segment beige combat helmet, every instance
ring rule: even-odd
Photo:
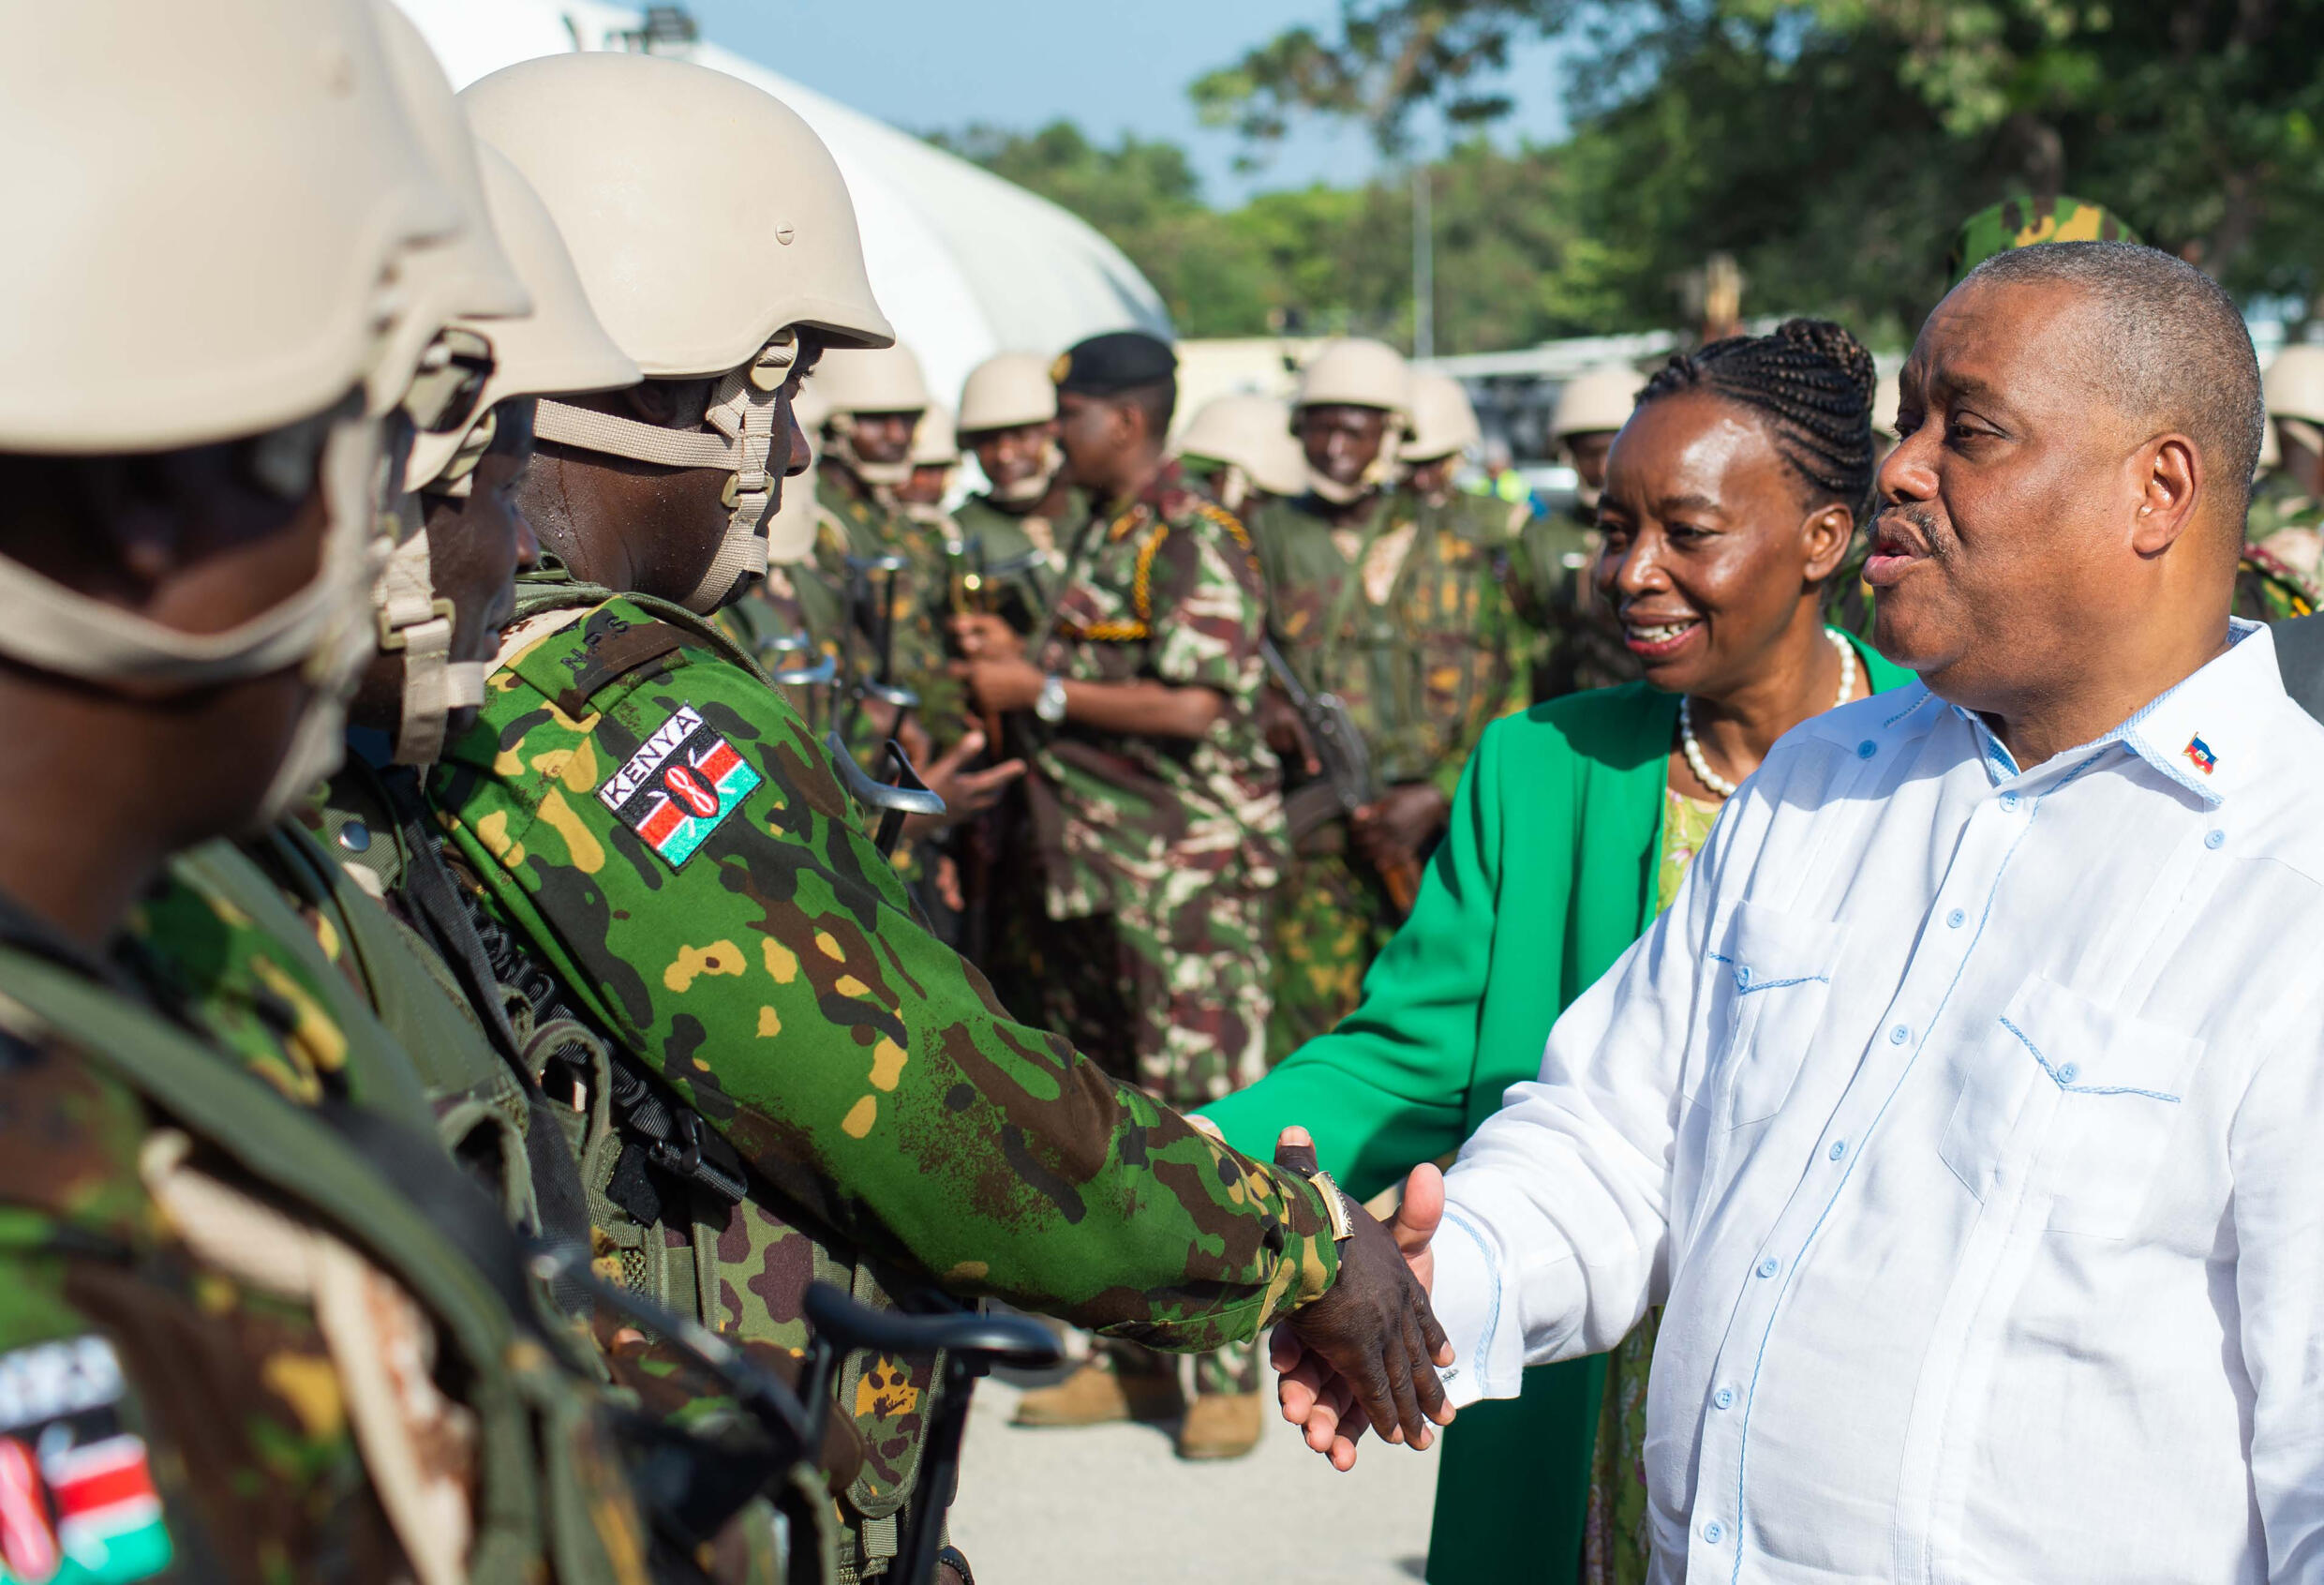
[[[995,431],[1052,423],[1058,414],[1056,387],[1050,372],[1052,360],[1020,351],[1004,351],[987,359],[971,371],[963,385],[957,423],[958,435],[969,438]],[[1046,497],[1063,463],[1063,450],[1053,436],[1045,446],[1041,465],[1031,474],[1006,488],[991,486],[991,499],[1006,504],[1029,506]]]
[[[717,556],[686,605],[706,612],[766,561],[765,523],[777,490],[768,465],[780,397],[805,330],[838,347],[886,347],[894,335],[870,291],[852,202],[831,154],[795,112],[751,83],[691,63],[643,54],[595,52],[549,56],[509,67],[472,84],[461,95],[478,136],[511,158],[554,216],[600,322],[647,378],[716,378],[706,433],[683,433],[547,399],[540,404],[537,431],[545,440],[665,467],[729,471],[730,527]]]
[[[1006,351],[985,359],[969,373],[961,393],[957,429],[963,436],[1053,422],[1058,415],[1055,385],[1049,372],[1052,361],[1032,353]]]
[[[916,422],[908,461],[912,467],[954,467],[961,460],[952,412],[942,403],[931,401]]]
[[[1613,432],[1621,428],[1628,421],[1647,378],[1628,365],[1608,364],[1587,370],[1568,381],[1560,391],[1551,426],[1552,439],[1561,442],[1575,434]]]
[[[1452,456],[1481,443],[1482,431],[1466,390],[1456,379],[1432,370],[1417,370],[1412,377],[1412,429],[1401,451],[1401,459],[1408,464],[1427,463]]]
[[[1355,486],[1341,486],[1309,468],[1306,486],[1325,501],[1345,505],[1389,483],[1395,474],[1403,434],[1409,427],[1411,410],[1411,370],[1404,358],[1386,344],[1367,338],[1341,338],[1326,343],[1301,370],[1292,405],[1294,421],[1299,411],[1312,406],[1339,405],[1378,408],[1390,415],[1378,455]]]
[[[894,486],[908,479],[911,461],[885,464],[866,463],[856,453],[851,441],[855,419],[863,414],[922,413],[933,401],[916,357],[904,344],[897,343],[883,349],[826,354],[810,379],[825,415],[826,451],[869,483]]]
[[[383,363],[381,349],[412,341],[413,297],[402,288],[418,246],[456,233],[463,214],[415,141],[366,0],[238,0],[157,7],[137,0],[78,0],[15,17],[10,49],[0,56],[0,147],[49,152],[0,169],[0,213],[40,246],[0,249],[0,295],[21,310],[0,318],[0,450],[99,456],[249,440],[255,473],[288,498],[321,486],[329,529],[315,579],[261,616],[225,633],[187,635],[78,596],[14,563],[0,560],[0,651],[52,673],[100,681],[198,687],[300,668],[314,699],[274,781],[270,814],[330,770],[338,755],[346,695],[370,654],[380,426],[361,412],[366,384],[410,374]]]
[[[2272,427],[2314,453],[2324,456],[2324,345],[2295,344],[2285,347],[2269,365],[2263,379],[2263,396]]]
[[[1306,461],[1302,448],[1290,431],[1290,409],[1279,398],[1236,392],[1211,399],[1196,411],[1180,435],[1176,449],[1180,456],[1223,464],[1228,471],[1217,486],[1221,503],[1230,511],[1239,511],[1254,489],[1279,496],[1295,497],[1307,487]]]
[[[642,378],[636,365],[610,339],[595,316],[554,220],[529,184],[506,157],[488,146],[479,149],[484,198],[492,226],[530,296],[530,312],[511,318],[455,321],[454,327],[490,336],[493,365],[466,423],[415,438],[404,485],[414,493],[459,497],[469,494],[474,469],[495,440],[497,405],[507,399],[627,387]],[[454,616],[434,588],[428,531],[423,525],[399,544],[374,587],[382,643],[404,650],[403,698],[395,751],[397,763],[432,764],[440,750],[449,710],[484,703],[485,665],[448,660]]]
[[[472,334],[443,334],[455,319],[494,319],[524,313],[531,307],[529,294],[491,225],[473,137],[443,70],[417,26],[390,0],[371,0],[377,25],[406,118],[430,168],[461,208],[461,226],[454,233],[411,251],[399,269],[396,283],[410,308],[387,341],[366,395],[372,413],[382,416],[412,397],[413,416],[423,430],[439,426],[444,413],[434,410],[451,395],[441,388],[466,380],[454,419],[469,416],[489,364],[490,342]],[[422,380],[416,392],[410,375],[421,370],[445,378]]]

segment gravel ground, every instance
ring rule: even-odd
[[[1366,1441],[1355,1470],[1342,1475],[1306,1449],[1297,1431],[1275,1415],[1268,1383],[1267,1434],[1252,1456],[1234,1461],[1192,1463],[1175,1458],[1169,1426],[1120,1425],[1077,1429],[1023,1429],[1007,1423],[1023,1388],[997,1377],[979,1383],[972,1407],[961,1493],[952,1512],[952,1535],[976,1569],[979,1585],[1237,1585],[1241,1584],[1411,1585],[1423,1574],[1438,1458]]]

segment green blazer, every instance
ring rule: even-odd
[[[1562,1009],[1606,972],[1652,920],[1677,696],[1634,683],[1564,696],[1490,725],[1463,775],[1446,835],[1432,859],[1410,917],[1367,972],[1363,1003],[1332,1032],[1299,1048],[1257,1084],[1204,1109],[1238,1149],[1268,1155],[1281,1128],[1297,1122],[1314,1133],[1321,1164],[1361,1200],[1400,1180],[1415,1163],[1447,1157],[1498,1106],[1509,1084],[1536,1078],[1548,1032]],[[1603,1365],[1592,1358],[1528,1370],[1521,1398],[1468,1408],[1444,1443],[1427,1578],[1442,1585],[1473,1579],[1565,1581],[1575,1576]],[[1874,692],[1913,679],[1853,638]]]

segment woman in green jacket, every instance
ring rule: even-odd
[[[1300,1048],[1258,1084],[1207,1109],[1234,1145],[1265,1151],[1286,1124],[1312,1130],[1322,1164],[1360,1199],[1393,1186],[1417,1163],[1449,1158],[1517,1082],[1535,1078],[1547,1032],[1565,1006],[1601,975],[1665,905],[1722,802],[1782,733],[1836,703],[1910,680],[1873,652],[1822,623],[1824,586],[1840,564],[1872,496],[1871,358],[1845,330],[1828,322],[1793,320],[1766,337],[1735,337],[1675,358],[1647,385],[1614,447],[1599,522],[1605,545],[1596,573],[1646,680],[1542,704],[1488,728],[1463,777],[1450,823],[1410,917],[1368,973],[1363,1003],[1331,1033]],[[1528,1369],[1522,1398],[1467,1408],[1444,1441],[1427,1577],[1436,1585],[1488,1580],[1627,1580],[1645,1578],[1643,1485],[1638,1467],[1652,1318],[1611,1355]]]

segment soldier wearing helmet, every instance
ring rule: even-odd
[[[1306,488],[1306,464],[1304,451],[1292,432],[1289,405],[1280,399],[1240,392],[1215,397],[1196,411],[1177,439],[1180,465],[1184,475],[1231,514],[1254,511],[1262,496],[1295,498]]]
[[[22,1236],[0,1260],[0,1373],[56,1389],[10,1398],[9,1567],[48,1575],[642,1580],[645,1538],[581,1380],[532,1318],[513,1244],[489,1202],[464,1198],[410,1074],[292,915],[211,914],[207,969],[245,979],[241,1004],[206,998],[152,942],[186,939],[152,916],[187,894],[163,868],[171,852],[267,823],[335,761],[344,704],[376,635],[370,591],[393,501],[380,490],[397,409],[425,426],[461,422],[490,353],[442,338],[444,305],[518,311],[528,299],[411,120],[373,12],[358,0],[225,0],[194,12],[93,1],[30,20],[1,73],[0,125],[12,147],[81,150],[69,187],[22,163],[0,180],[0,202],[43,239],[0,264],[10,301],[39,307],[0,324],[0,709],[11,815],[0,844],[0,1200]],[[147,247],[154,225],[204,238],[198,250]]]
[[[1520,530],[1512,567],[1512,595],[1522,620],[1535,631],[1529,664],[1531,695],[1536,703],[1580,690],[1611,685],[1636,677],[1638,666],[1624,646],[1587,572],[1597,556],[1596,506],[1613,438],[1626,421],[1645,378],[1626,365],[1608,365],[1583,371],[1562,386],[1551,423],[1551,439],[1573,469],[1578,482],[1572,508],[1531,516]]]
[[[1026,352],[1002,351],[976,366],[963,383],[957,424],[961,444],[976,456],[987,487],[961,503],[955,514],[965,538],[978,542],[988,563],[1010,565],[1036,555],[1041,561],[1024,588],[1026,614],[1011,619],[1028,632],[1045,599],[1039,591],[1064,568],[1064,539],[1089,516],[1087,502],[1065,472],[1058,440],[1056,387],[1051,377],[1052,359]]]
[[[840,763],[745,655],[704,621],[752,572],[780,480],[803,480],[807,453],[791,413],[802,376],[826,347],[885,346],[893,335],[866,281],[852,204],[832,157],[796,113],[754,86],[688,62],[608,52],[529,60],[475,82],[462,96],[479,135],[518,167],[555,216],[599,321],[648,380],[624,392],[542,399],[539,448],[520,495],[544,553],[525,579],[475,727],[448,742],[428,788],[452,857],[476,888],[493,967],[538,1039],[544,1091],[582,1118],[595,1245],[622,1281],[738,1339],[799,1346],[803,1287],[820,1276],[871,1296],[939,1282],[1178,1346],[1211,1347],[1289,1308],[1325,1322],[1394,1277],[1368,1254],[1341,1265],[1327,1196],[1308,1181],[1225,1153],[1180,1117],[1111,1083],[1061,1041],[1006,1019],[976,972],[929,934],[842,788]],[[865,1444],[865,1469],[842,1500],[846,1569],[880,1573],[920,1491],[916,1474],[934,1378],[930,1361],[855,1360],[831,1385]],[[734,202],[735,171],[751,172],[752,203]]]
[[[1277,1058],[1333,1027],[1358,1001],[1363,975],[1409,906],[1420,866],[1440,835],[1458,777],[1478,735],[1511,702],[1518,635],[1502,585],[1506,558],[1502,525],[1432,504],[1394,481],[1407,463],[1451,458],[1467,443],[1458,420],[1432,404],[1423,459],[1406,453],[1417,431],[1413,372],[1394,351],[1375,341],[1345,340],[1326,344],[1301,372],[1291,420],[1306,460],[1306,491],[1259,506],[1251,520],[1269,584],[1271,633],[1303,695],[1339,700],[1369,766],[1361,785],[1346,785],[1318,745],[1329,726],[1278,708],[1270,725],[1286,766],[1287,811],[1295,853],[1273,912],[1271,937],[1275,990],[1268,1049]]]

